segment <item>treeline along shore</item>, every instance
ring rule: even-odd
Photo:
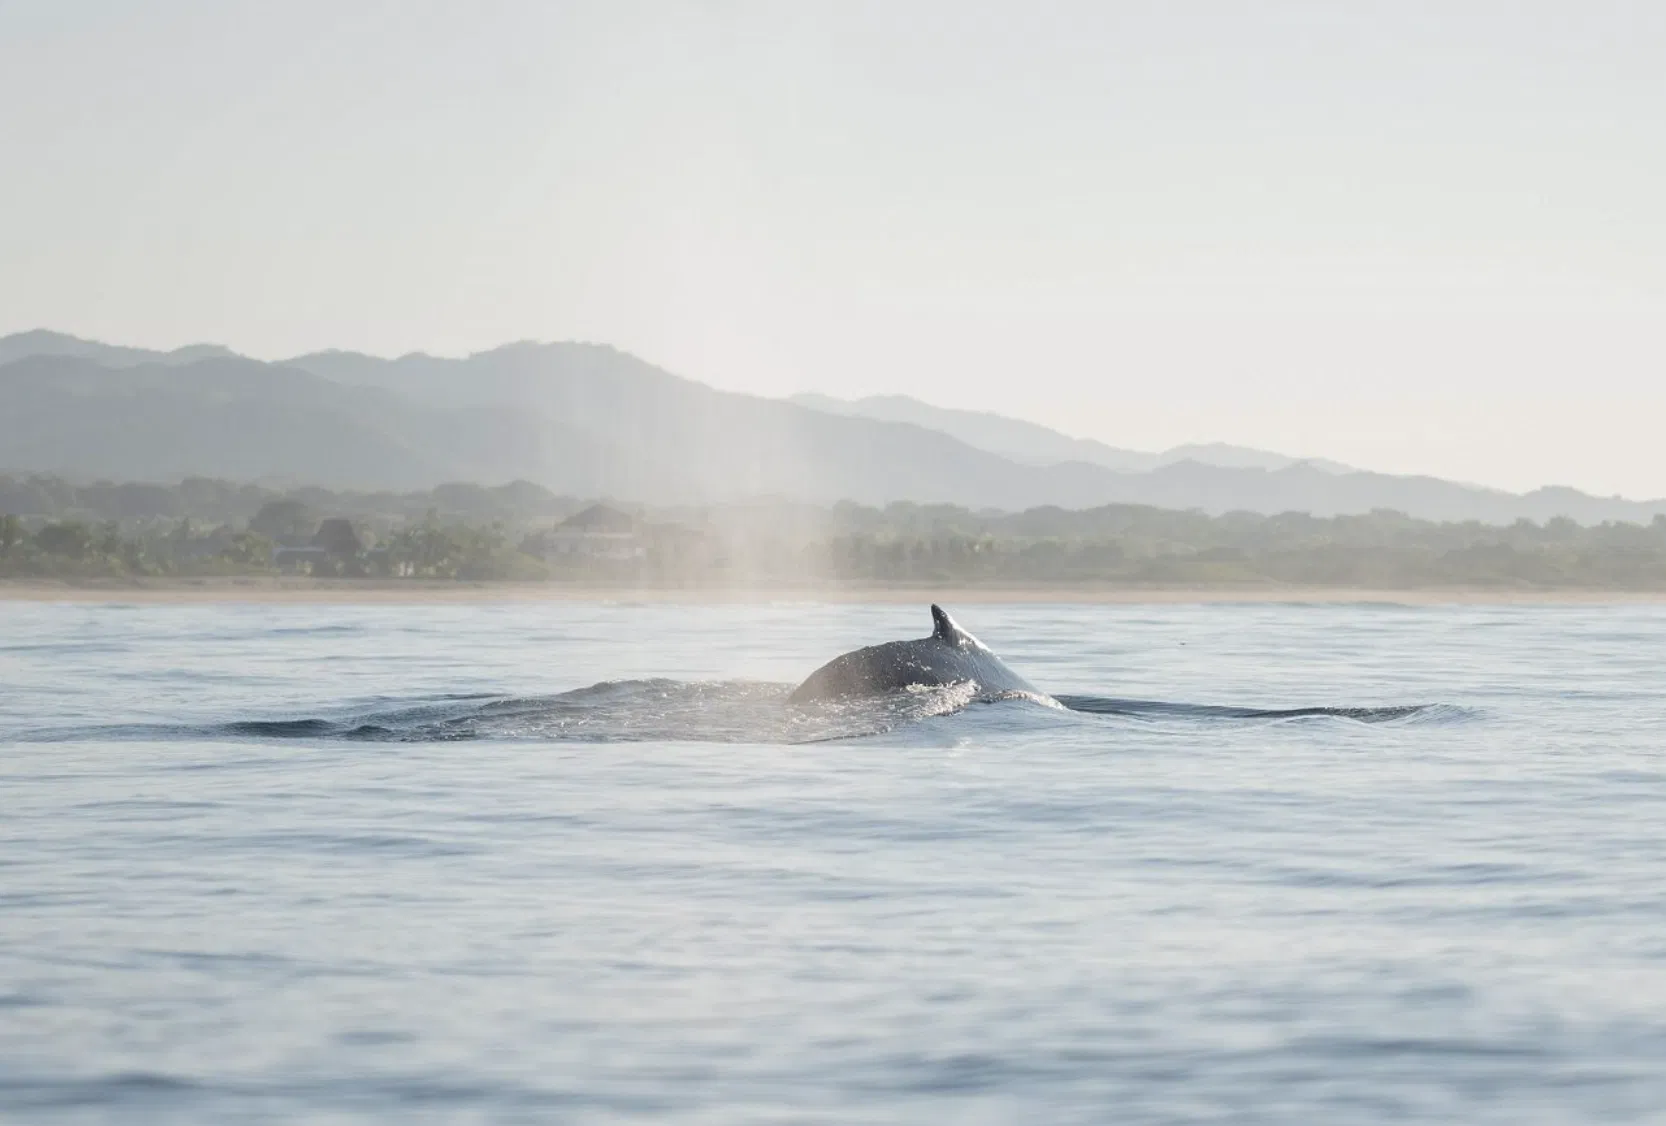
[[[1048,507],[1008,514],[920,504],[818,506],[766,499],[696,508],[658,509],[558,495],[523,481],[493,488],[461,483],[412,493],[337,492],[320,488],[277,489],[198,478],[175,484],[78,484],[48,476],[0,477],[0,579],[104,584],[246,576],[305,576],[346,580],[507,582],[640,587],[938,584],[957,587],[1157,588],[1427,590],[1462,589],[1666,592],[1666,519],[1585,526],[1565,518],[1500,525],[1423,522],[1392,511],[1320,519],[1299,513],[1208,515],[1124,504],[1074,511]]]

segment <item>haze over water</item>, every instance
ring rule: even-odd
[[[960,620],[1036,685],[1099,711],[926,695],[887,706],[792,713],[781,701],[791,683],[843,648],[927,632],[925,606],[771,605],[139,606],[0,604],[0,1115],[17,1122],[564,1121],[915,1123],[1661,1121],[1666,1103],[1666,795],[1659,685],[1666,607],[950,606]],[[1350,714],[1268,719],[1204,707],[1361,709]]]

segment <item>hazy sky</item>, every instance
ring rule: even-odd
[[[1215,439],[1517,488],[1553,482],[1630,495],[1666,495],[1666,4],[1658,0],[974,2],[414,2],[0,0],[0,333],[39,326],[156,348],[208,340],[268,358],[326,347],[459,354],[522,338],[603,340],[716,386],[756,392],[907,393],[939,403],[998,410],[1136,449]]]

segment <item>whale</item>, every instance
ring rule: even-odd
[[[787,698],[791,704],[882,695],[915,687],[937,687],[970,683],[979,695],[1025,694],[1046,700],[1045,696],[1009,668],[989,648],[955,622],[939,605],[931,604],[933,633],[924,639],[893,641],[862,648],[840,655],[811,674]]]

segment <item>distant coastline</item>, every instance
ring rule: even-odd
[[[288,495],[234,482],[191,479],[174,486],[104,483],[81,487],[59,477],[0,478],[0,580],[135,589],[226,582],[252,589],[293,581],[372,583],[549,584],[550,588],[665,591],[966,589],[974,591],[1117,592],[1096,597],[1144,597],[1151,591],[1220,592],[1264,599],[1308,591],[1442,591],[1492,599],[1562,592],[1666,591],[1666,514],[1640,524],[1583,525],[1565,518],[1498,526],[1420,521],[1389,510],[1343,517],[1203,513],[1121,505],[1075,511],[1048,507],[1007,514],[941,505],[807,505],[778,499],[667,511],[559,496],[524,482],[491,487],[459,483],[412,495],[339,493],[309,487]]]
[[[1118,587],[1084,584],[1038,585],[895,584],[688,585],[684,586],[549,582],[341,579],[260,576],[120,581],[66,581],[0,579],[0,601],[136,604],[441,604],[555,602],[747,603],[802,602],[873,604],[941,602],[954,604],[1047,603],[1126,605],[1155,604],[1343,604],[1376,603],[1413,606],[1452,605],[1581,605],[1666,603],[1666,589],[1537,588],[1533,589],[1463,587],[1384,589],[1314,586],[1178,586]]]

